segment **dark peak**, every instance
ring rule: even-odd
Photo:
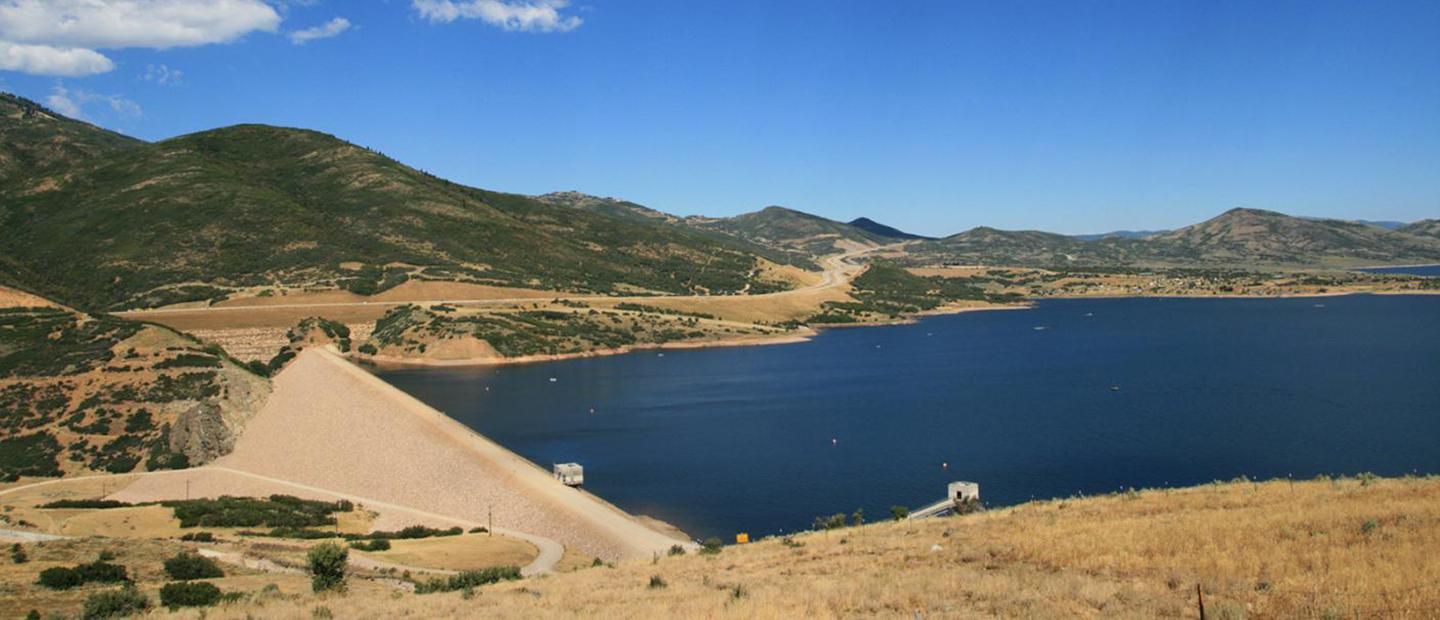
[[[880,223],[867,217],[861,217],[848,222],[849,225],[860,229],[880,237],[895,239],[928,239],[930,238],[905,232],[893,227]]]

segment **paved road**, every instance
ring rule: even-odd
[[[532,297],[511,298],[412,300],[340,302],[220,306],[166,309],[148,309],[117,312],[118,316],[144,320],[148,315],[235,312],[276,309],[297,309],[351,307],[380,307],[410,304],[427,305],[443,304],[450,305],[493,305],[517,303],[532,303],[546,299]],[[849,260],[874,252],[896,247],[902,244],[860,248],[822,258],[821,263],[825,267],[820,282],[791,290],[743,296],[747,298],[764,299],[833,288],[847,283],[850,275],[857,271],[859,266]],[[738,296],[682,295],[621,296],[571,295],[557,294],[553,299],[577,300],[596,299],[620,302],[639,302],[653,300],[697,299],[704,298],[733,298]]]
[[[169,470],[128,474],[134,476],[194,475],[209,472],[221,472],[331,496],[367,506],[407,512],[414,515],[453,523],[467,529],[480,526],[485,524],[355,495],[225,467],[205,466],[181,470]],[[494,533],[524,540],[536,546],[539,554],[532,562],[522,568],[522,574],[528,576],[550,572],[563,556],[564,546],[550,538],[495,526]],[[103,476],[81,476],[39,482],[0,491],[0,496],[38,487],[64,483],[80,479]],[[0,538],[12,534],[29,536],[21,540],[31,541],[54,540],[66,537],[38,533],[9,530],[0,530]]]

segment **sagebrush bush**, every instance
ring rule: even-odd
[[[78,573],[71,568],[61,567],[53,567],[42,570],[39,574],[37,583],[44,587],[57,590],[66,590],[81,585],[83,581]]]
[[[94,593],[87,597],[84,603],[82,618],[88,620],[93,619],[126,617],[143,611],[149,607],[149,599],[130,583],[119,589]]]
[[[221,590],[216,586],[208,582],[194,582],[184,581],[165,584],[160,591],[160,604],[173,608],[178,607],[195,607],[212,605],[219,601],[222,595]]]
[[[183,581],[224,577],[224,572],[214,560],[194,553],[184,552],[164,561],[164,570],[171,579]]]

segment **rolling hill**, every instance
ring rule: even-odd
[[[81,308],[111,310],[211,299],[264,288],[344,288],[366,295],[412,278],[450,280],[584,292],[734,293],[759,277],[759,259],[750,247],[727,237],[459,185],[410,168],[379,153],[315,131],[256,125],[227,127],[148,144],[120,137],[11,98],[0,100],[0,135],[21,144],[2,153],[11,170],[25,173],[0,188],[0,266],[14,283]],[[40,149],[40,143],[70,145]]]
[[[1230,266],[1349,267],[1372,264],[1440,261],[1440,243],[1407,230],[1393,231],[1352,221],[1308,219],[1258,209],[1233,209],[1209,220],[1176,230],[1139,237],[1109,236],[1094,240],[1035,231],[1004,231],[983,227],[933,241],[922,242],[909,247],[909,262],[1026,265],[1030,266],[1099,265],[1217,265]]]
[[[768,246],[818,256],[835,253],[837,249],[836,242],[844,242],[866,245],[881,245],[893,241],[885,237],[855,226],[787,208],[778,206],[770,206],[759,211],[747,213],[727,218],[690,218],[691,224],[701,228],[722,231]]]
[[[894,240],[907,240],[930,239],[929,237],[908,233],[887,225],[878,222],[867,217],[861,217],[848,222],[848,225],[865,231],[877,236]]]
[[[1427,219],[1415,222],[1398,229],[1401,232],[1413,235],[1426,237],[1440,239],[1440,219]]]

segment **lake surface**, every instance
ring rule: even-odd
[[[983,312],[928,318],[915,325],[831,330],[809,343],[755,347],[677,350],[488,369],[432,369],[386,372],[381,377],[543,466],[572,460],[584,464],[587,488],[629,511],[659,517],[698,537],[769,534],[806,528],[816,516],[863,509],[870,519],[882,518],[891,505],[919,506],[943,497],[948,480],[978,480],[986,504],[1168,485],[1188,485],[1241,476],[1310,478],[1318,474],[1440,472],[1440,296],[1355,296],[1303,299],[1134,299],[1041,301],[1033,310]]]
[[[1358,270],[1373,273],[1384,273],[1413,275],[1435,277],[1440,277],[1440,265],[1419,265],[1417,266],[1367,268]]]

